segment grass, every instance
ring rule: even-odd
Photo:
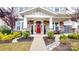
[[[29,51],[29,50],[31,46],[32,42],[20,42],[16,43],[8,43],[0,44],[0,51]]]

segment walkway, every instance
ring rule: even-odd
[[[47,51],[47,49],[43,39],[43,35],[41,34],[36,34],[34,37],[34,38],[30,51]]]
[[[47,46],[47,49],[50,51],[54,49],[55,47],[59,46],[60,42],[59,39],[60,35],[55,35],[55,42]]]

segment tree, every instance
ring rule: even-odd
[[[79,8],[78,7],[75,8],[74,9],[75,12],[71,15],[71,20],[74,21],[74,25],[73,26],[75,27],[73,28],[73,32],[76,33],[77,31],[76,32],[77,24],[76,23],[78,22],[78,19],[79,19]],[[74,26],[75,24],[76,26]]]
[[[71,8],[73,11],[72,11],[67,8],[66,8],[67,11],[71,12],[71,13],[69,13],[69,14],[71,18],[70,19],[71,19],[71,21],[73,21],[73,23],[74,25],[73,25],[72,29],[75,34],[77,32],[76,29],[77,29],[77,23],[79,18],[79,8],[78,7]],[[75,11],[73,12],[73,11]]]
[[[79,7],[76,7],[72,10],[76,11],[72,14],[71,15],[71,19],[72,21],[76,21],[77,22],[79,18]]]
[[[11,8],[7,8],[9,7],[5,8],[1,7],[0,10],[0,17],[1,17],[3,21],[5,21],[8,26],[10,26],[12,31],[13,31],[13,30],[15,26],[15,22],[17,21],[18,17],[18,16],[15,12],[14,8],[13,7]]]

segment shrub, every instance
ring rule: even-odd
[[[70,43],[69,42],[68,37],[69,36],[64,35],[60,36],[60,42],[64,44]]]
[[[71,34],[70,35],[69,33],[68,38],[73,39],[79,39],[79,35],[75,33]]]
[[[10,34],[11,33],[11,29],[10,29],[6,26],[5,25],[0,27],[0,32],[2,32],[3,34],[7,33],[5,34]]]
[[[0,38],[1,40],[3,36],[4,36],[0,31]]]
[[[48,37],[50,38],[54,37],[54,32],[50,31],[49,33],[48,31]]]
[[[22,34],[24,38],[28,38],[30,36],[30,32],[28,31],[23,32]]]
[[[68,38],[73,38],[73,36],[74,35],[70,34],[69,33]]]
[[[79,42],[75,42],[71,44],[71,50],[74,51],[79,51]]]
[[[79,38],[79,34],[77,34],[78,40]]]
[[[9,34],[10,35],[4,35],[1,40],[4,41],[8,40],[12,40],[13,39],[13,35]]]
[[[17,38],[22,36],[22,33],[20,32],[14,32],[12,33],[14,38]]]

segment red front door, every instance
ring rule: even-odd
[[[36,24],[36,33],[41,33],[41,28],[40,24]]]

